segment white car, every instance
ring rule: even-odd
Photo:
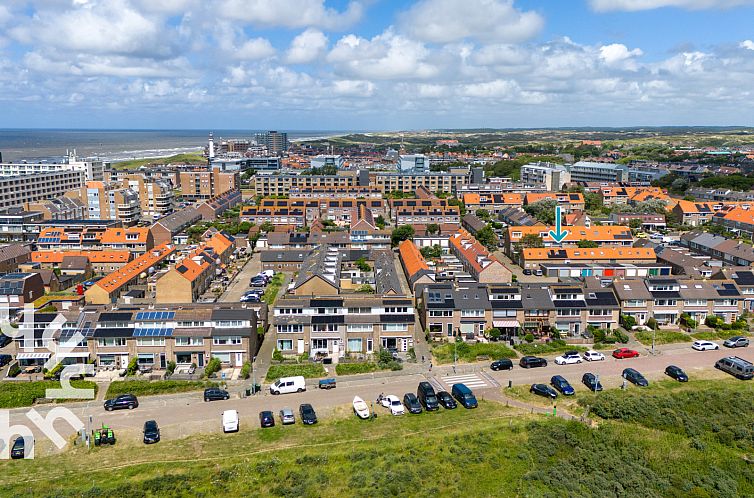
[[[392,415],[396,416],[405,414],[405,410],[403,404],[397,396],[393,395],[387,395],[382,398],[381,402],[382,406],[390,409]]]
[[[576,364],[582,362],[582,358],[580,354],[576,351],[568,351],[562,355],[555,358],[555,362],[557,365]]]
[[[700,351],[715,350],[719,350],[720,346],[716,343],[711,341],[702,340],[698,340],[693,342],[692,347],[695,350]]]
[[[237,410],[227,410],[223,412],[222,417],[223,432],[227,433],[230,432],[237,432],[239,429],[239,418]]]
[[[602,353],[597,351],[592,350],[588,350],[583,354],[583,358],[587,361],[604,361],[606,356]]]

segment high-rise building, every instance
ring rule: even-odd
[[[6,177],[13,176],[34,175],[47,172],[78,171],[83,171],[85,174],[85,181],[102,181],[104,176],[104,168],[105,164],[101,161],[83,161],[78,159],[75,150],[68,151],[65,162],[59,163],[0,163],[0,176]]]
[[[277,155],[287,151],[289,146],[287,135],[285,132],[269,131],[268,132],[256,134],[255,138],[258,145],[262,145],[266,146],[268,152],[273,155]]]
[[[152,177],[146,178],[140,174],[132,174],[125,177],[123,181],[123,186],[131,189],[137,193],[141,206],[141,212],[143,217],[152,220],[162,217],[172,212],[174,208],[174,195],[172,186],[170,182],[164,179]]]
[[[124,226],[130,226],[136,224],[141,216],[139,197],[135,191],[127,187],[122,187],[113,184],[109,185],[98,181],[89,181],[83,187],[66,193],[67,198],[78,200],[85,205],[86,218],[92,220],[120,220]]]
[[[184,200],[207,200],[221,195],[229,191],[238,189],[240,185],[240,179],[238,171],[223,172],[218,169],[207,170],[181,171],[180,176],[181,194]]]

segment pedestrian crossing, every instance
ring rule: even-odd
[[[464,375],[457,375],[441,377],[440,380],[445,383],[448,389],[452,388],[453,384],[461,383],[472,389],[489,387],[489,383],[483,379],[477,374],[468,374]]]

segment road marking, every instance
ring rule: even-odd
[[[466,375],[459,375],[443,377],[442,380],[447,386],[449,389],[454,384],[458,383],[462,383],[471,388],[483,388],[489,386],[487,382],[481,378],[476,374],[468,374]]]

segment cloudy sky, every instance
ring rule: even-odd
[[[373,130],[490,127],[674,125],[754,125],[754,0],[247,0],[1,0],[0,13],[0,127],[171,128]]]

